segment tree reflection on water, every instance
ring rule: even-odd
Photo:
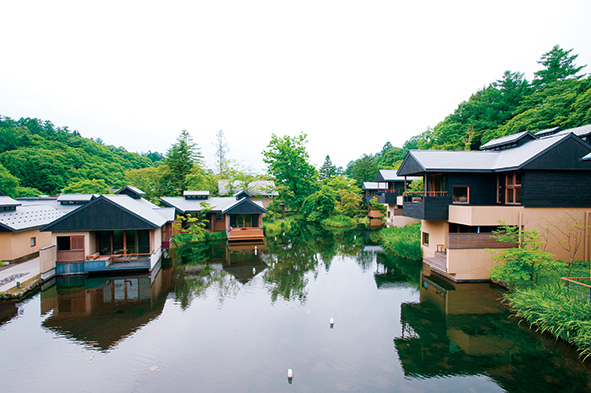
[[[280,298],[289,301],[305,302],[307,294],[306,288],[310,278],[315,278],[322,267],[328,272],[331,263],[337,255],[357,256],[363,247],[363,239],[359,230],[326,229],[316,225],[296,222],[278,236],[268,236],[265,242],[229,244],[224,242],[188,244],[173,251],[172,255],[178,284],[175,288],[176,300],[184,307],[188,307],[193,298],[205,295],[206,290],[215,286],[218,290],[216,295],[222,303],[224,297],[235,296],[240,289],[261,272],[272,302],[276,302]]]

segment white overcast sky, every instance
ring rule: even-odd
[[[327,154],[340,167],[366,153],[377,153],[387,141],[400,147],[408,138],[436,125],[474,92],[501,77],[505,70],[520,71],[531,81],[540,56],[557,44],[579,54],[577,65],[591,64],[591,1],[440,1],[306,1],[252,1],[118,1],[0,0],[0,114],[14,118],[37,117],[80,132],[84,137],[103,138],[104,142],[139,152],[151,150],[165,153],[183,129],[187,129],[200,146],[209,166],[214,166],[214,134],[221,129],[229,141],[229,157],[256,171],[265,170],[261,155],[273,133],[284,135],[308,134],[311,163],[319,167]]]

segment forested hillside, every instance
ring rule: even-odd
[[[120,187],[125,185],[125,170],[154,166],[149,156],[129,152],[122,147],[104,145],[101,141],[81,137],[77,131],[71,131],[66,127],[55,127],[51,122],[32,118],[23,118],[16,120],[0,116],[0,191],[12,197],[35,196],[42,194],[55,195],[68,185],[83,180],[102,180],[110,187]],[[158,160],[159,154],[150,157]]]
[[[478,150],[481,145],[492,139],[526,130],[534,132],[558,126],[567,129],[591,123],[591,78],[580,72],[585,66],[575,65],[577,55],[556,46],[541,56],[539,62],[541,69],[535,73],[532,82],[526,80],[523,73],[507,71],[497,80],[475,93],[467,101],[461,102],[456,110],[433,128],[429,129],[405,142],[401,150],[387,143],[380,152],[373,155],[365,155],[349,164],[346,173],[360,182],[373,180],[378,169],[396,169],[409,149],[466,150]]]

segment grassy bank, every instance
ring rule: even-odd
[[[591,355],[591,302],[580,298],[576,294],[566,291],[563,284],[547,284],[529,288],[517,289],[505,295],[505,299],[510,303],[510,308],[514,315],[527,321],[531,327],[541,332],[546,332],[578,347],[582,358],[584,359]]]
[[[382,229],[380,233],[382,247],[389,253],[406,259],[415,260],[422,260],[422,250],[420,242],[420,223],[410,224],[403,227],[393,227]]]
[[[581,287],[571,283],[568,289],[561,277],[566,277],[568,270],[568,265],[564,264],[560,269],[547,272],[539,277],[538,284],[527,287],[516,287],[504,295],[504,300],[508,305],[514,316],[525,320],[531,328],[544,333],[548,333],[575,346],[579,349],[581,358],[585,359],[591,355],[591,301],[589,297],[589,288]],[[571,276],[576,277],[589,277],[589,263],[578,262],[574,264]]]

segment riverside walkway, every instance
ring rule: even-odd
[[[40,269],[39,256],[26,262],[16,264],[12,264],[6,267],[0,268],[0,295],[17,287],[17,283],[21,284],[40,275]]]

